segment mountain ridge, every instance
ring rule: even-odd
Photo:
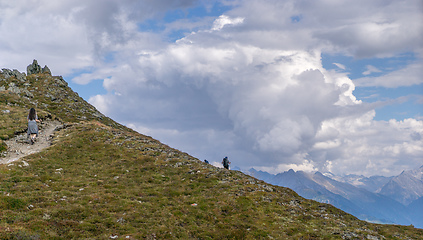
[[[423,197],[423,165],[420,168],[412,170],[404,171],[399,175],[394,177],[384,186],[378,192],[386,196],[388,196],[405,205],[407,205],[421,197]]]
[[[411,206],[398,202],[396,199],[378,192],[374,189],[383,189],[383,186],[378,186],[373,181],[369,186],[359,184],[361,188],[351,184],[351,180],[356,183],[357,176],[346,176],[346,180],[332,174],[323,174],[319,172],[309,173],[291,170],[274,175],[252,169],[247,171],[258,178],[275,185],[287,187],[292,189],[305,198],[331,204],[363,220],[374,222],[404,224],[402,225],[413,224],[423,229],[422,218],[419,214],[415,214],[415,210],[420,208],[421,203],[417,201]],[[406,171],[395,177],[387,178],[374,176],[373,179],[380,183],[385,183],[386,186],[399,177],[404,175],[421,177],[421,168],[414,170]],[[367,181],[365,177],[359,177],[363,181]],[[370,188],[375,190],[375,193],[368,190]],[[407,185],[407,181],[403,181],[403,185]]]
[[[153,138],[136,132],[116,122],[102,114],[72,91],[61,76],[52,76],[48,67],[41,68],[35,60],[26,75],[16,70],[3,69],[0,73],[0,134],[2,141],[25,136],[27,110],[35,105],[41,119],[45,121],[57,120],[64,126],[51,133],[51,145],[39,152],[28,155],[14,162],[0,165],[0,238],[5,239],[201,239],[351,239],[357,238],[384,239],[388,238],[416,239],[423,234],[422,230],[411,226],[381,225],[364,222],[330,205],[305,199],[287,188],[272,185],[242,173],[214,167],[178,150],[163,144]]]
[[[349,174],[349,175],[344,176],[342,177],[334,176],[328,176],[337,181],[342,182],[348,183],[354,186],[361,188],[363,188],[371,192],[376,192],[380,190],[385,184],[389,182],[389,180],[393,178],[394,177],[374,176],[367,177],[360,175]]]

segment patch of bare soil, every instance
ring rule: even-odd
[[[4,142],[8,145],[8,150],[2,153],[0,157],[0,164],[7,164],[16,161],[25,156],[39,152],[44,149],[50,146],[52,141],[53,133],[63,127],[62,123],[58,121],[53,121],[47,120],[37,124],[39,128],[39,134],[32,146],[26,132],[15,136],[15,137]]]

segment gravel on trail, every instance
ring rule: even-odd
[[[3,152],[0,158],[0,164],[8,164],[28,155],[36,153],[50,146],[52,141],[54,131],[55,131],[63,127],[62,123],[55,121],[47,120],[37,124],[39,128],[39,134],[32,146],[26,132],[16,136],[8,140],[4,141],[8,147],[7,151]]]

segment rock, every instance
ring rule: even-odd
[[[57,76],[59,77],[55,77],[55,79],[56,83],[60,86],[66,86],[68,85],[66,81],[64,80],[62,76]]]
[[[266,185],[262,185],[262,186],[266,192],[272,192],[275,190],[271,187]]]
[[[10,91],[10,92],[18,94],[21,93],[21,89],[15,85],[16,84],[12,82],[10,83],[9,84],[8,90]]]
[[[51,75],[51,72],[47,65],[46,64],[44,68],[42,68],[41,73],[45,73]]]
[[[12,72],[13,76],[15,76],[19,81],[24,82],[26,81],[26,77],[25,73],[22,73],[15,69]]]
[[[104,115],[99,112],[94,112],[93,115],[95,117],[100,118],[98,119],[103,119],[103,117],[106,117]]]
[[[28,75],[33,74],[43,73],[51,75],[51,71],[46,64],[42,69],[40,65],[39,66],[37,60],[34,59],[32,64],[28,65],[27,68],[27,73]]]
[[[32,64],[28,65],[27,68],[27,75],[35,74],[43,72],[42,71],[40,64],[39,66],[37,60],[34,59]]]
[[[21,91],[24,93],[24,96],[31,98],[35,97],[34,96],[32,93],[25,89]]]
[[[342,238],[345,239],[357,239],[358,237],[358,235],[356,233],[352,232],[345,232],[342,234]]]
[[[24,82],[26,81],[26,77],[25,73],[22,73],[15,69],[13,71],[9,69],[2,69],[2,70],[1,74],[3,75],[5,79],[7,79],[11,77],[15,77],[17,79],[22,82]]]
[[[118,219],[117,222],[122,224],[125,223],[125,219],[123,219],[122,217]]]
[[[4,69],[6,68],[2,69],[2,72],[1,72],[4,77],[4,78],[8,79],[8,78],[12,77],[12,71],[9,69]]]
[[[379,240],[380,238],[376,236],[373,236],[368,234],[367,237],[367,239],[372,240]]]

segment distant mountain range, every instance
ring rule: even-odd
[[[408,225],[412,224],[416,227],[423,228],[423,165],[419,169],[404,171],[399,175],[394,177],[388,177],[378,176],[368,177],[356,175],[336,176],[330,173],[322,173],[318,172],[312,173],[290,170],[276,175],[253,169],[246,171],[248,174],[271,184],[290,188],[297,192],[301,196],[321,202],[331,204],[363,220],[380,223]]]
[[[423,166],[418,169],[413,170],[409,171],[404,171],[399,175],[393,178],[378,191],[381,194],[389,197],[405,205],[409,205],[423,196]],[[423,217],[423,211],[422,213],[422,219]]]

